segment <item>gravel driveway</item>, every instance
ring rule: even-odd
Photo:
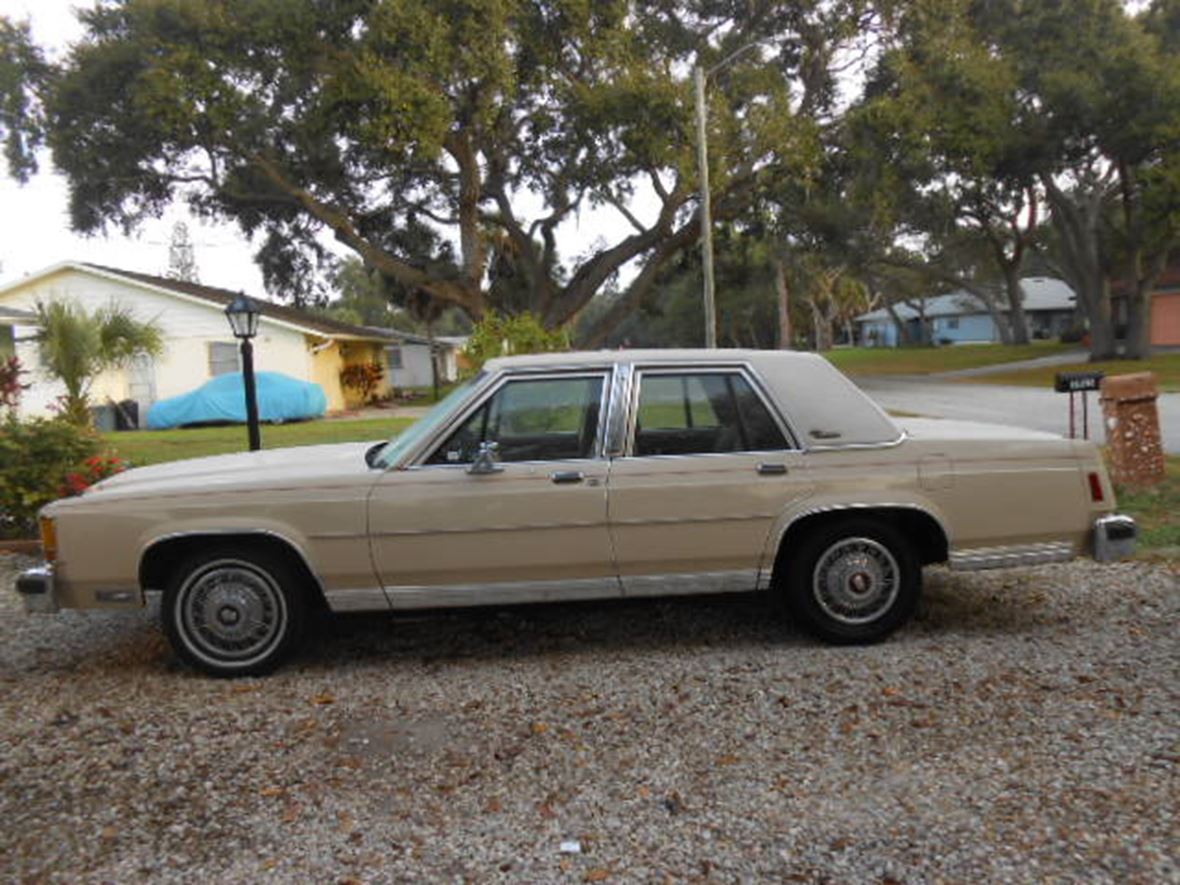
[[[922,614],[893,640],[871,648],[825,648],[779,625],[755,598],[558,606],[401,619],[342,619],[324,628],[299,658],[267,680],[213,681],[179,668],[149,614],[25,616],[10,589],[17,557],[0,557],[0,879],[252,881],[487,881],[747,880],[864,882],[981,881],[1180,881],[1180,576],[1175,565],[1079,563],[965,576],[930,570]]]

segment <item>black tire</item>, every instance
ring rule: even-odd
[[[165,632],[177,656],[192,666],[216,678],[270,673],[299,643],[305,630],[307,607],[300,574],[284,558],[269,551],[222,545],[204,550],[185,559],[174,571],[162,598],[161,616]]]
[[[921,589],[921,565],[911,545],[897,529],[876,520],[861,518],[828,523],[805,535],[798,545],[785,549],[779,588],[788,612],[808,632],[825,641],[842,644],[879,642],[910,619],[916,609]]]

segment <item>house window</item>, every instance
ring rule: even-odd
[[[947,329],[953,330],[957,330],[959,327],[959,318],[955,317],[947,318]]]
[[[224,374],[241,371],[240,352],[237,344],[224,342],[209,342],[209,373],[211,377],[216,377]]]
[[[401,345],[390,345],[386,350],[390,370],[399,370],[403,368],[403,357]]]

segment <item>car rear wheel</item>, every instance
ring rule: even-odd
[[[262,674],[271,670],[298,644],[304,630],[306,607],[297,574],[280,557],[261,551],[219,548],[190,557],[177,568],[162,598],[162,618],[165,631],[176,653],[189,664],[215,677]]]
[[[866,643],[881,640],[907,621],[913,614],[920,594],[921,566],[912,548],[901,534],[891,527],[873,520],[845,520],[819,528],[804,537],[797,549],[787,549],[783,591],[789,612],[807,631],[824,640],[840,643]]]

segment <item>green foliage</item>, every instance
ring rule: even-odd
[[[340,373],[341,384],[346,388],[356,390],[360,393],[364,402],[370,402],[385,373],[383,365],[376,360],[365,363],[348,364]]]
[[[44,122],[39,93],[47,85],[49,70],[39,49],[32,43],[28,23],[12,23],[7,17],[0,15],[0,133],[9,174],[23,182],[38,169],[35,152],[44,140]]]
[[[32,537],[36,532],[36,515],[42,506],[60,497],[79,493],[86,486],[70,476],[87,477],[92,471],[86,460],[97,455],[101,442],[93,432],[61,419],[20,421],[10,414],[0,421],[0,537]]]
[[[763,179],[814,176],[836,91],[834,68],[861,37],[854,24],[874,19],[865,0],[669,4],[661,0],[387,0],[378,3],[247,0],[193,3],[127,0],[80,12],[85,33],[44,84],[54,161],[71,182],[71,221],[78,230],[96,231],[111,223],[131,228],[183,198],[199,213],[233,220],[262,244],[257,256],[270,289],[307,300],[326,258],[321,234],[327,232],[411,296],[479,316],[531,310],[549,330],[566,325],[628,264],[658,269],[696,239],[696,172],[691,69],[718,66],[709,82],[709,153],[717,217],[733,218],[753,204]],[[579,256],[563,245],[562,230],[587,206],[618,210],[618,229]],[[637,274],[629,284],[628,309],[651,292],[652,274]],[[631,210],[636,203],[654,204],[658,211]]]
[[[38,343],[42,363],[49,374],[62,382],[66,389],[62,410],[66,418],[82,427],[90,422],[89,390],[95,378],[104,371],[124,366],[140,354],[157,355],[163,351],[163,337],[155,323],[138,321],[126,308],[112,303],[91,314],[73,301],[60,299],[36,304],[37,321],[40,328]]]
[[[505,355],[567,351],[570,347],[569,333],[564,330],[551,331],[546,329],[535,315],[528,313],[511,316],[505,316],[492,312],[476,325],[463,352],[469,363],[466,374],[475,374],[488,360]]]
[[[18,357],[12,356],[0,363],[0,409],[5,413],[14,412],[19,405],[22,394],[30,385],[21,380],[27,373],[22,367]]]

